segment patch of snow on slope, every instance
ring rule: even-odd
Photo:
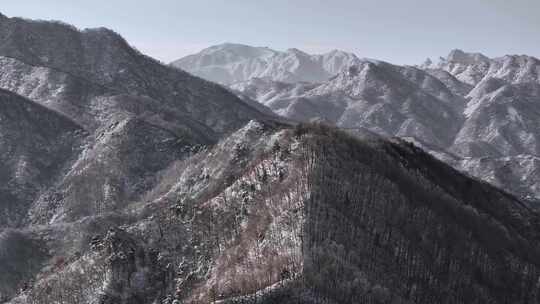
[[[482,104],[481,99],[471,99],[466,105],[464,112],[463,112],[466,117],[469,118],[481,105]]]
[[[523,124],[523,122],[522,118],[515,108],[511,106],[510,106],[507,108],[510,120],[515,121],[513,122],[518,122],[522,124]]]

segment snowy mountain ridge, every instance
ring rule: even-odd
[[[226,43],[207,48],[196,54],[187,56],[171,63],[171,65],[182,69],[205,79],[227,85],[248,80],[254,78],[264,78],[272,80],[291,83],[302,82],[322,82],[333,76],[342,69],[360,61],[354,54],[336,50],[320,55],[310,55],[298,49],[292,48],[282,52],[265,47],[255,47],[239,44]]]
[[[463,82],[472,85],[476,85],[482,80],[488,78],[496,78],[504,80],[511,83],[530,82],[540,83],[540,60],[534,57],[525,55],[507,55],[495,58],[491,58],[479,53],[467,53],[458,49],[451,51],[445,59],[441,57],[437,63],[428,61],[420,66],[423,68],[432,68],[445,70],[450,73]]]
[[[521,55],[509,55],[492,59],[478,53],[467,53],[454,49],[448,56],[436,64],[429,60],[421,66],[401,66],[374,60],[359,60],[330,79],[319,84],[295,83],[291,84],[256,78],[232,85],[231,88],[266,105],[280,115],[300,121],[323,121],[346,129],[365,128],[386,136],[396,136],[410,139],[442,159],[462,170],[529,199],[540,200],[540,184],[536,175],[539,170],[537,159],[540,153],[540,61],[534,57]],[[445,152],[455,156],[450,157]]]

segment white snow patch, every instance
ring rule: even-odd
[[[473,98],[468,102],[464,111],[464,115],[468,118],[481,106],[481,99],[477,99]]]
[[[510,120],[515,121],[513,122],[518,122],[522,124],[523,124],[523,121],[521,116],[514,107],[510,106],[509,105],[507,109],[509,116]]]

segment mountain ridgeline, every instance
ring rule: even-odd
[[[400,67],[334,52],[333,55],[310,56],[297,50],[279,54],[264,48],[241,47],[241,56],[252,56],[255,73],[244,66],[234,63],[246,73],[233,81],[248,81],[235,89],[247,88],[239,94],[142,55],[117,34],[107,29],[80,30],[59,22],[34,21],[0,15],[0,303],[178,304],[178,303],[540,303],[540,215],[525,202],[483,181],[467,176],[417,147],[422,139],[424,147],[443,147],[437,158],[452,157],[457,161],[462,150],[483,153],[481,149],[466,148],[473,145],[454,145],[468,118],[462,109],[473,101],[464,95],[494,90],[500,84],[531,99],[522,103],[533,103],[534,94],[520,89],[535,85],[511,82],[510,79],[474,84],[460,80],[443,63],[437,68]],[[294,123],[253,102],[268,98],[268,105],[282,115],[310,121],[312,118],[335,123],[339,120],[356,128],[347,132],[320,123]],[[238,61],[238,53],[185,60],[196,66],[206,62],[214,66],[234,57]],[[479,102],[505,102],[508,92],[490,93],[490,99]],[[533,154],[532,145],[512,142],[514,151]],[[485,142],[500,160],[503,154],[497,140]],[[380,135],[415,136],[416,143]],[[353,113],[365,115],[366,124],[355,124]],[[232,82],[227,73],[222,83]],[[255,75],[266,78],[239,79]]]
[[[346,66],[350,66],[360,60],[354,54],[336,50],[320,55],[311,55],[294,48],[281,52],[265,47],[255,47],[238,44],[226,43],[221,45],[214,46],[206,49],[197,54],[187,56],[171,63],[172,66],[185,70],[205,79],[226,85],[247,81],[253,78],[262,78],[289,83],[304,82],[321,82],[334,75]]]
[[[443,161],[471,175],[482,179],[517,195],[525,200],[536,202],[540,200],[539,160],[540,118],[540,60],[530,56],[520,55],[509,55],[498,58],[489,58],[481,54],[453,50],[448,56],[435,63],[430,60],[420,66],[400,66],[380,61],[363,59],[343,60],[339,70],[327,78],[313,81],[306,80],[293,82],[266,74],[253,74],[250,78],[228,85],[242,98],[256,100],[272,109],[277,114],[298,121],[321,121],[347,129],[357,129],[366,128],[381,135],[402,137],[419,145]],[[200,54],[186,57],[186,61],[205,57],[216,58],[237,50],[228,44],[203,50]],[[218,62],[208,59],[214,67],[228,68],[247,64],[253,59],[246,57],[236,58],[232,60]],[[179,65],[188,71],[202,76],[200,65]],[[299,67],[295,67],[295,71],[304,70],[298,60]]]

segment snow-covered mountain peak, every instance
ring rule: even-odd
[[[467,53],[459,49],[455,49],[450,52],[446,58],[446,61],[449,62],[463,64],[474,64],[476,63],[489,61],[490,59],[484,55],[480,53]]]
[[[233,43],[224,43],[224,44],[213,46],[201,51],[201,53],[207,55],[218,54],[223,52],[236,55],[239,59],[248,58],[254,58],[264,56],[271,56],[275,54],[274,50],[264,47],[254,47],[246,45]]]
[[[456,49],[451,51],[449,55],[445,58],[441,58],[438,63],[425,63],[419,66],[424,69],[440,69],[448,72],[462,82],[474,86],[481,82],[485,77],[500,78],[510,83],[533,82],[540,83],[540,61],[534,57],[523,55],[506,55],[502,57],[490,58],[480,53],[467,53],[461,50]]]
[[[328,52],[318,55],[313,55],[314,57],[327,59],[334,58],[341,58],[349,60],[355,58],[353,59],[359,60],[357,56],[355,54],[341,50],[335,49]]]
[[[351,97],[355,96],[367,86],[375,85],[377,83],[382,85],[380,76],[382,72],[377,68],[377,64],[367,61],[358,60],[355,64],[345,67],[341,70],[333,77],[319,86],[314,91],[318,94],[326,94],[332,92],[341,91],[347,92]]]
[[[241,64],[246,61],[254,60],[255,61],[259,59],[271,57],[276,55],[276,52],[270,49],[263,47],[254,47],[241,44],[226,43],[203,49],[199,54],[186,56],[182,62],[184,70],[198,69],[203,66],[208,68],[219,67],[225,65],[230,65]]]
[[[350,54],[344,51],[338,49],[334,49],[330,51],[322,54],[320,55],[327,56],[342,56]]]
[[[334,75],[345,69],[347,69],[351,66],[359,64],[362,61],[354,54],[339,50],[333,50],[321,55],[316,55],[318,61],[320,61],[323,66],[323,68],[331,74]]]
[[[516,54],[513,54],[509,55],[505,55],[501,57],[493,59],[495,60],[503,62],[508,64],[517,65],[534,64],[538,64],[540,61],[539,59],[533,56],[525,55],[521,54],[521,55]]]
[[[540,99],[539,64],[535,57],[520,55],[509,55],[491,59],[479,53],[469,53],[454,49],[449,55],[438,62],[427,61],[419,66],[400,66],[377,60],[353,58],[346,64],[338,64],[342,67],[334,76],[319,84],[289,83],[278,82],[268,78],[253,80],[234,86],[235,90],[266,105],[279,114],[298,121],[323,121],[345,128],[366,128],[379,134],[411,138],[440,158],[469,173],[521,196],[540,199],[540,182],[536,176],[540,166],[539,162],[520,163],[522,159],[536,159],[540,152],[538,105]],[[330,62],[329,58],[348,58],[345,52],[334,51],[325,54],[312,56],[326,57],[326,62]],[[527,177],[521,181],[513,177]]]
[[[293,54],[299,56],[310,56],[310,55],[303,51],[297,48],[290,48],[286,50],[286,53]]]
[[[266,78],[276,81],[293,83],[298,82],[310,82],[315,83],[322,82],[333,76],[345,67],[356,63],[359,59],[353,54],[337,50],[324,54],[312,55],[296,48],[291,48],[284,51],[278,51],[265,47],[253,47],[244,45],[227,43],[208,48],[196,54],[187,56],[170,64],[174,66],[211,81],[217,82],[228,85],[247,81],[252,78]]]

